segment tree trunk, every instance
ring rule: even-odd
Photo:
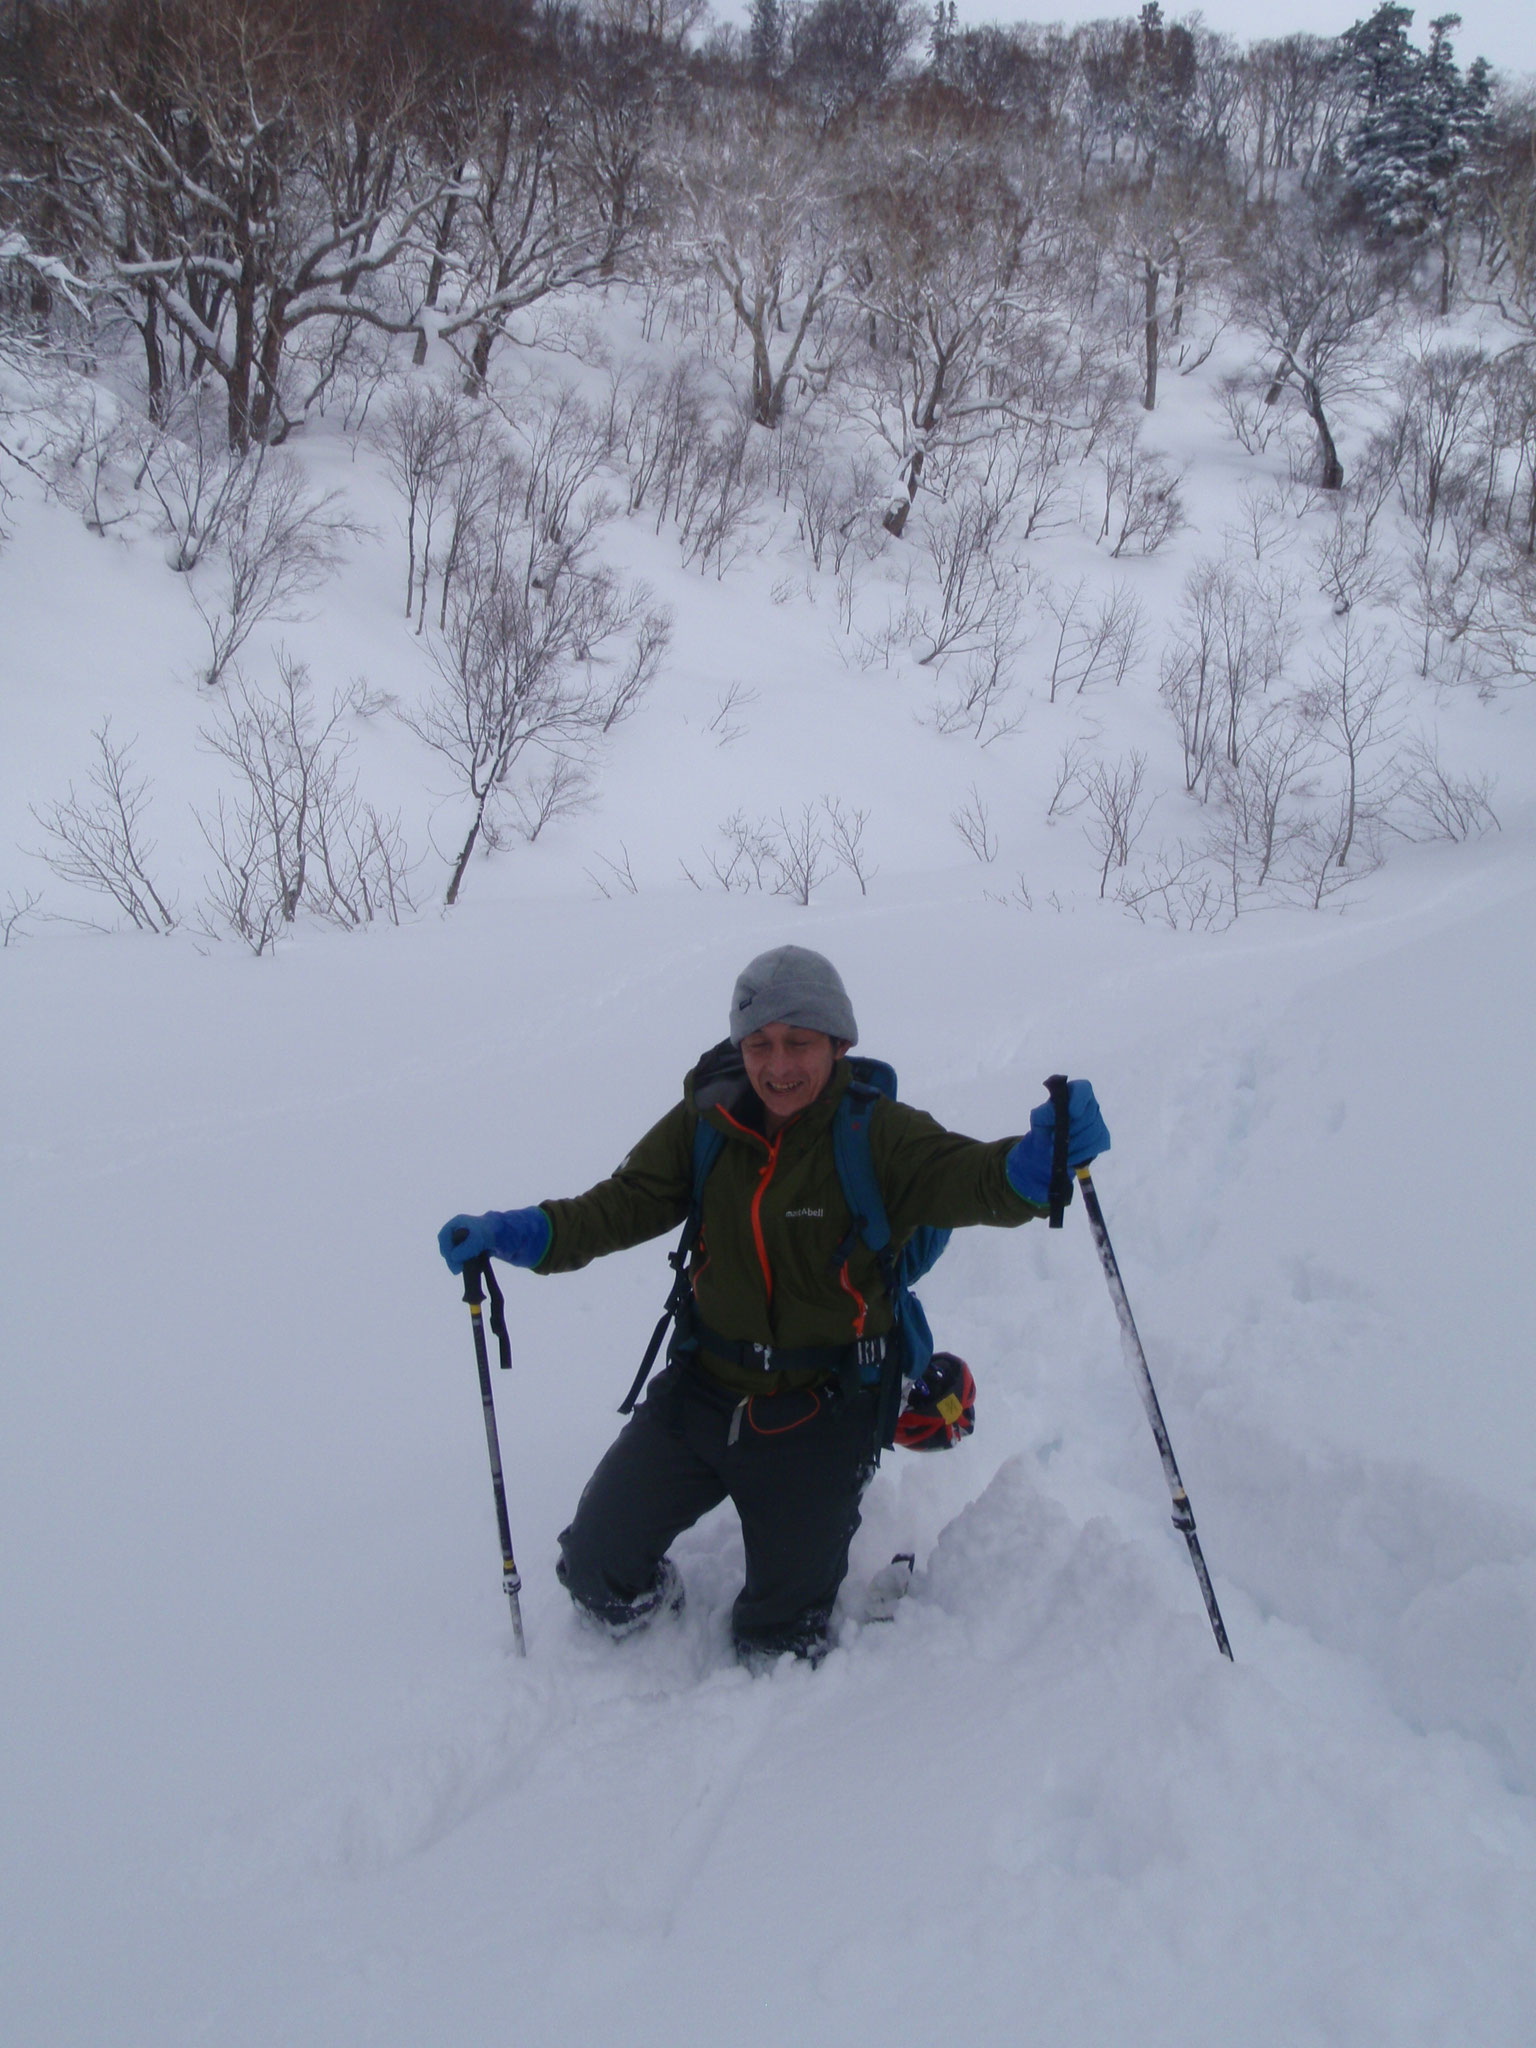
[[[900,539],[911,512],[916,483],[916,467],[909,473],[908,494],[904,500],[897,500],[888,507],[882,519],[883,528],[895,538]],[[914,465],[921,460],[914,457]]]
[[[1144,338],[1145,364],[1143,408],[1149,412],[1156,409],[1158,366],[1160,348],[1159,296],[1162,270],[1148,258],[1143,258],[1144,300]]]
[[[627,179],[621,176],[612,180],[607,239],[598,267],[598,276],[606,281],[615,275],[617,255],[623,244],[627,222]]]
[[[235,338],[232,359],[225,376],[228,399],[227,417],[229,446],[232,452],[243,455],[249,448],[251,424],[250,413],[252,372],[254,356],[254,319],[255,281],[251,259],[247,256],[233,299]]]
[[[445,907],[452,907],[456,902],[466,869],[481,832],[487,797],[483,794],[479,799],[473,820],[455,863],[444,899]]]
[[[779,415],[775,402],[774,380],[764,324],[764,312],[760,305],[751,319],[743,318],[743,324],[747,326],[752,346],[752,403],[754,423],[771,430],[777,427]]]
[[[1306,409],[1318,433],[1321,459],[1320,487],[1326,491],[1338,491],[1344,486],[1344,471],[1322,404],[1321,395],[1309,379],[1305,386]]]
[[[159,326],[159,291],[154,279],[147,280],[144,320],[139,324],[145,348],[148,416],[156,426],[164,426],[168,410],[165,383],[164,347]]]
[[[252,401],[251,426],[256,440],[264,442],[269,438],[273,412],[277,401],[290,295],[283,291],[275,291],[270,301],[264,326],[260,351],[255,362],[255,388]]]
[[[435,309],[446,269],[446,254],[459,201],[457,192],[448,195],[438,223],[423,309]],[[417,367],[422,366],[426,360],[428,341],[426,327],[419,330],[412,363]],[[455,173],[455,185],[462,180],[466,166],[462,162]]]

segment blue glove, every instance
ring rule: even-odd
[[[1031,1113],[1029,1134],[1014,1145],[1006,1159],[1006,1174],[1013,1189],[1026,1200],[1039,1207],[1048,1207],[1055,1134],[1055,1105],[1049,1099]],[[1067,1163],[1072,1169],[1088,1163],[1110,1149],[1111,1141],[1090,1082],[1075,1079],[1069,1083],[1069,1128]]]
[[[438,1233],[438,1247],[451,1272],[458,1275],[468,1263],[489,1253],[511,1265],[532,1269],[541,1262],[549,1248],[553,1232],[549,1217],[541,1207],[533,1207],[506,1212],[454,1216]]]

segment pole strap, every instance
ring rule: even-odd
[[[1052,1163],[1048,1188],[1048,1228],[1062,1229],[1065,1208],[1071,1203],[1073,1185],[1068,1163],[1070,1132],[1070,1095],[1068,1078],[1060,1073],[1048,1077],[1044,1083],[1054,1110]]]
[[[489,1326],[497,1340],[499,1365],[502,1370],[510,1370],[512,1362],[509,1332],[505,1317],[504,1296],[494,1272],[489,1253],[467,1263],[462,1270],[464,1285],[463,1300],[475,1311],[487,1295],[490,1303]]]

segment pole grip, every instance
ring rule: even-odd
[[[464,1289],[462,1298],[465,1303],[475,1307],[481,1304],[484,1298],[484,1282],[489,1272],[489,1259],[487,1254],[470,1261],[460,1270]],[[468,1232],[457,1232],[452,1242],[458,1243]]]
[[[1062,1074],[1048,1076],[1044,1084],[1054,1110],[1052,1163],[1048,1191],[1048,1228],[1062,1229],[1065,1209],[1072,1199],[1072,1180],[1068,1164],[1068,1150],[1070,1138],[1070,1095],[1068,1077]]]

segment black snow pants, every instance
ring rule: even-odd
[[[832,1606],[847,1569],[849,1546],[860,1521],[859,1500],[874,1469],[876,1402],[873,1390],[846,1390],[839,1384],[743,1399],[685,1358],[669,1364],[599,1464],[580,1499],[573,1521],[560,1537],[559,1576],[577,1603],[603,1622],[619,1626],[655,1601],[662,1579],[662,1559],[676,1536],[729,1496],[741,1517],[747,1577],[732,1612],[737,1652],[750,1660],[789,1651],[815,1659],[826,1650]]]

